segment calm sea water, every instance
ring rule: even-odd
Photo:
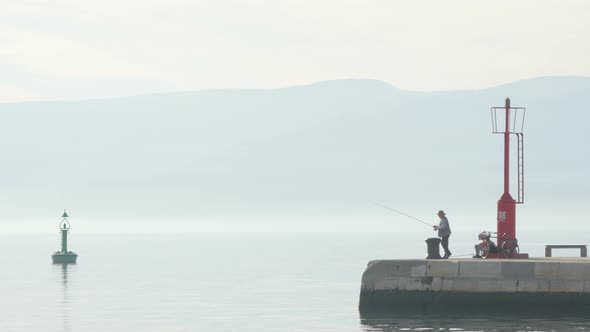
[[[406,316],[384,315],[361,317],[357,309],[361,276],[368,260],[390,258],[420,258],[425,256],[425,234],[402,233],[198,233],[183,235],[81,235],[73,233],[70,247],[80,255],[78,264],[66,266],[50,264],[50,253],[59,247],[59,235],[0,236],[2,272],[0,276],[0,331],[301,331],[422,331],[427,330],[450,331],[581,331],[590,330],[590,320],[584,317],[450,316]],[[474,234],[456,234],[451,243],[454,255],[471,253]],[[542,244],[531,242],[531,254],[542,255]]]

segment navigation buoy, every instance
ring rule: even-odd
[[[68,220],[69,217],[65,210],[64,211],[59,227],[61,235],[61,251],[57,251],[52,254],[53,263],[58,264],[62,264],[75,263],[78,255],[72,251],[68,251],[67,243],[69,230],[70,230],[70,223]]]

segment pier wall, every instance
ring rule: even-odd
[[[586,259],[571,260],[547,259],[506,260],[496,259],[483,260],[477,259],[421,260],[381,260],[369,262],[362,279],[359,309],[364,310],[421,310],[442,309],[446,310],[457,309],[472,311],[503,310],[512,307],[522,310],[531,310],[546,309],[550,311],[579,309],[590,310],[590,260]]]

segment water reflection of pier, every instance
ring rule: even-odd
[[[414,314],[402,313],[398,314],[390,313],[374,313],[370,314],[361,314],[360,319],[362,331],[381,332],[414,331],[515,331],[561,331],[565,330],[572,331],[588,331],[590,327],[590,318],[583,314],[548,314],[544,315],[538,314],[512,314],[508,313],[498,314],[457,315],[453,314]]]

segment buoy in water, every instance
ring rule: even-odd
[[[52,254],[52,260],[54,264],[63,264],[76,263],[77,258],[77,254],[71,251],[68,251],[67,245],[68,235],[70,228],[70,223],[68,220],[69,216],[67,214],[65,209],[59,227],[61,235],[61,251],[57,251]]]

